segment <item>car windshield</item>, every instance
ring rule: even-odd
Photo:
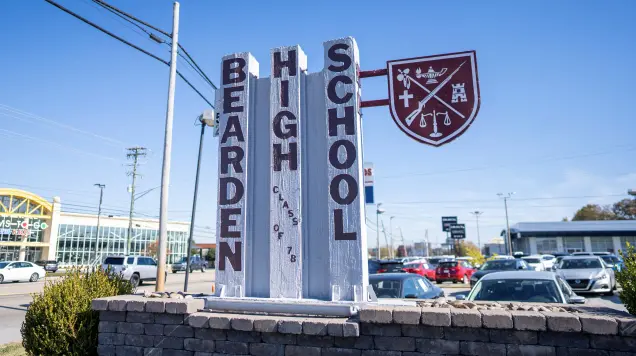
[[[481,270],[515,270],[516,268],[516,261],[514,260],[495,260],[491,261],[487,261],[481,268]]]
[[[449,268],[456,267],[458,263],[457,261],[449,261],[445,262],[440,262],[438,266],[440,268]]]
[[[619,262],[619,259],[615,256],[603,256],[601,257],[604,261],[605,262],[609,264],[615,264]]]
[[[522,259],[528,263],[535,264],[541,263],[540,259],[536,258],[524,258]]]
[[[2,269],[6,267],[10,262],[0,262],[0,269]]]
[[[413,262],[409,263],[406,263],[402,266],[405,268],[419,268],[419,267],[421,263],[417,262]]]
[[[554,280],[514,279],[492,279],[490,280],[483,280],[478,283],[471,292],[468,299],[475,301],[506,301],[529,302],[554,303],[562,303],[561,298]]]
[[[561,264],[560,269],[595,269],[602,268],[600,261],[596,258],[591,258],[589,259],[564,259]]]
[[[104,262],[104,264],[109,265],[123,265],[124,263],[124,258],[122,257],[107,257]]]
[[[403,264],[400,262],[382,262],[380,268],[386,270],[386,272],[397,272],[397,271],[401,272],[403,267]]]
[[[378,298],[399,298],[401,290],[401,280],[382,279],[378,278],[379,279],[371,279],[370,283],[374,290]]]

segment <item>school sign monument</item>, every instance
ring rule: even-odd
[[[299,45],[271,49],[269,77],[260,78],[259,62],[248,52],[226,55],[221,62],[221,88],[217,92],[216,104],[219,121],[219,165],[217,227],[217,267],[215,287],[218,296],[236,298],[281,298],[293,300],[318,300],[340,302],[365,302],[374,296],[368,285],[368,276],[361,113],[363,107],[388,105],[398,127],[419,142],[439,146],[460,136],[475,118],[479,105],[475,52],[387,62],[387,70],[360,72],[357,41],[348,37],[324,42],[324,69],[316,73],[307,73],[308,59]],[[380,75],[388,76],[389,99],[361,102],[360,78]]]

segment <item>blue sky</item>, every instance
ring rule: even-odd
[[[510,221],[552,221],[571,216],[577,208],[589,202],[607,204],[622,198],[628,187],[636,187],[633,98],[636,70],[633,64],[636,53],[636,1],[409,1],[386,3],[327,1],[271,1],[217,2],[188,0],[181,3],[180,41],[217,84],[222,55],[249,50],[261,64],[261,76],[267,76],[270,48],[300,43],[306,53],[311,73],[322,69],[322,41],[353,35],[359,44],[362,70],[385,68],[388,60],[475,49],[477,54],[482,102],[478,118],[462,137],[438,149],[415,142],[400,131],[390,117],[387,107],[364,109],[364,155],[376,168],[376,197],[386,207],[385,225],[392,214],[395,233],[400,226],[407,241],[422,241],[426,228],[433,243],[442,241],[440,216],[456,214],[467,227],[468,238],[476,242],[476,227],[470,211],[481,210],[481,243],[497,236],[505,224],[503,205],[496,192],[516,192],[509,205]],[[141,145],[151,149],[141,169],[140,191],[159,186],[168,78],[168,67],[120,43],[42,1],[3,1],[0,32],[5,34],[0,64],[0,137],[2,144],[0,186],[14,185],[50,198],[59,194],[66,210],[95,211],[99,193],[93,183],[106,183],[104,205],[111,213],[126,214],[128,201],[124,146]],[[193,121],[207,106],[184,82],[177,83],[169,215],[170,219],[189,220],[199,131]],[[152,42],[89,1],[58,0],[61,4],[167,60],[169,47]],[[206,138],[196,226],[215,226],[217,141],[210,135]],[[168,31],[171,27],[172,1],[117,1],[112,4]],[[363,100],[387,98],[385,77],[363,80]],[[158,189],[136,202],[141,214],[158,215]],[[214,94],[179,61],[179,67],[211,101]],[[370,241],[375,241],[375,216],[371,214]],[[199,237],[212,236],[203,228],[196,230]],[[36,115],[39,119],[21,114],[15,109]]]

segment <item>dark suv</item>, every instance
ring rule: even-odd
[[[195,270],[199,270],[204,273],[208,262],[196,255],[191,257],[190,264],[190,274]],[[187,257],[183,257],[181,260],[173,264],[172,265],[172,273],[176,273],[179,271],[186,271],[187,267]]]
[[[48,272],[52,272],[54,273],[59,269],[58,262],[54,260],[43,260],[39,261],[36,261],[35,264],[42,267]]]

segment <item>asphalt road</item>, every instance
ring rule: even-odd
[[[29,293],[37,293],[43,291],[44,281],[34,283],[12,283],[0,285],[0,345],[21,340],[20,329],[28,306],[32,299]],[[601,314],[616,313],[626,311],[618,296],[606,297],[584,295],[588,299],[583,308]],[[213,270],[209,270],[204,273],[194,272],[190,277],[188,290],[192,293],[211,293],[215,275]],[[166,291],[178,291],[183,289],[184,273],[169,274],[166,284]],[[442,286],[448,298],[452,298],[459,294],[468,294],[470,288],[457,285],[443,284]],[[137,290],[145,290],[154,291],[154,281],[142,286]]]

